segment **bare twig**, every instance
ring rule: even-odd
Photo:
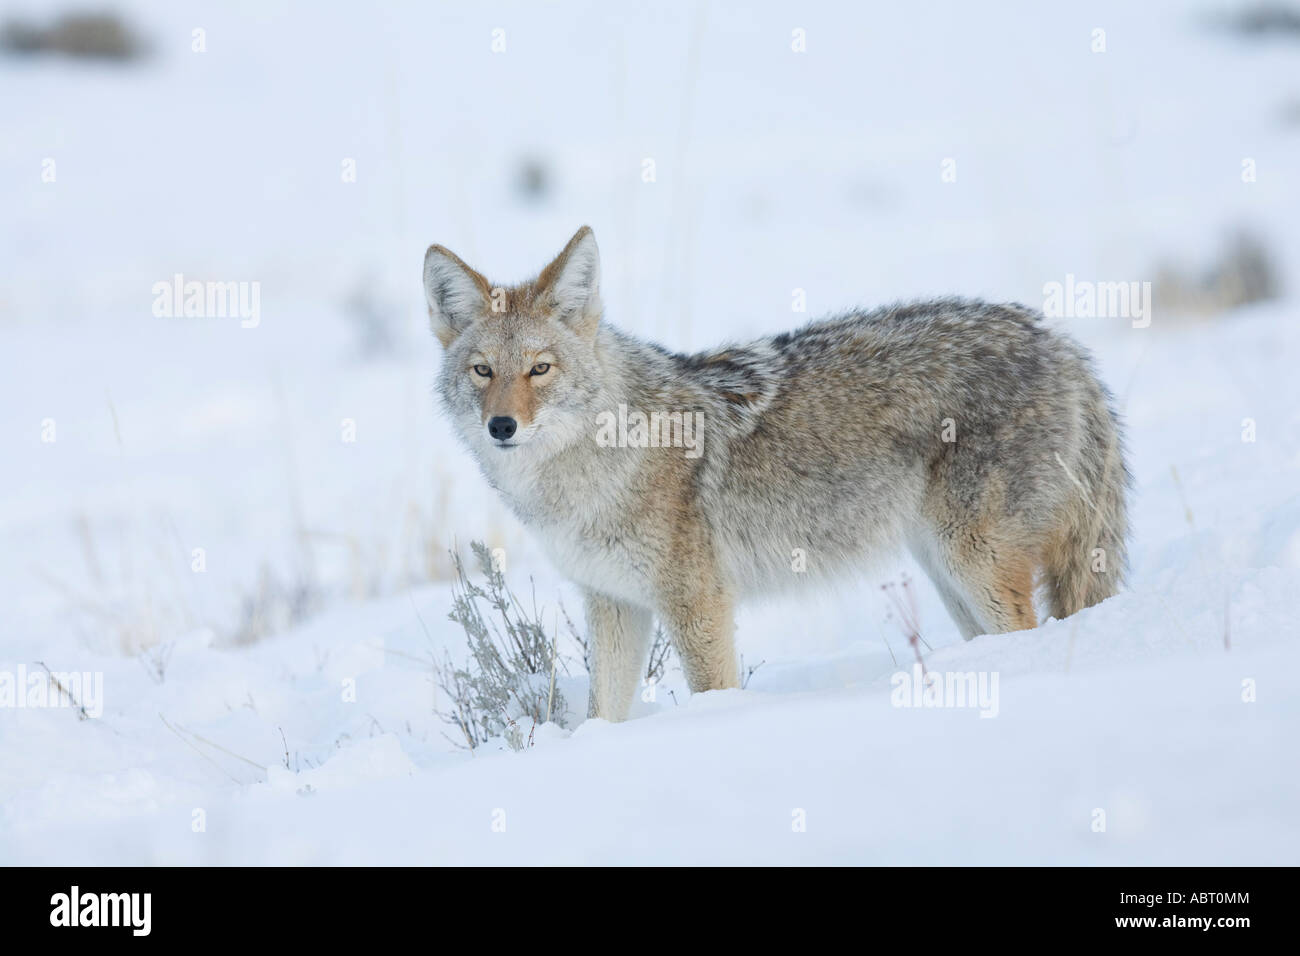
[[[555,690],[556,674],[556,666],[558,631],[557,625],[556,633],[552,640],[551,672],[550,675],[550,690],[548,697],[545,722],[550,722]]]
[[[919,625],[919,615],[910,578],[905,573],[901,578],[901,596],[900,585],[891,581],[881,586],[892,605],[899,622],[900,627],[912,648],[923,675],[927,675],[925,663],[921,653],[920,646],[925,643],[926,649],[932,651],[929,645],[922,640]]]
[[[43,661],[34,662],[44,670],[49,680],[58,691],[71,702],[75,709],[80,720],[87,720],[89,716],[85,709],[73,694],[62,683],[46,665]]]

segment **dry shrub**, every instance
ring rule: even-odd
[[[1213,315],[1256,302],[1274,299],[1280,294],[1280,284],[1273,258],[1260,238],[1243,230],[1231,235],[1214,261],[1200,271],[1169,265],[1162,266],[1157,272],[1153,287],[1153,299],[1156,307],[1164,314],[1203,316]]]
[[[533,726],[554,720],[563,726],[566,704],[562,694],[555,686],[557,647],[555,639],[547,636],[539,610],[526,608],[511,591],[488,546],[477,541],[470,544],[484,582],[481,586],[469,577],[457,552],[451,552],[455,571],[453,606],[448,618],[465,629],[470,656],[464,667],[455,665],[447,651],[435,668],[436,681],[448,707],[437,712],[442,719],[458,729],[467,747],[474,749],[493,737],[502,736],[517,750],[523,747],[523,736],[518,721],[530,721]]]
[[[0,49],[17,54],[55,53],[77,58],[127,62],[142,58],[146,52],[146,44],[128,23],[112,12],[71,12],[61,15],[46,27],[16,18],[8,20],[0,30]]]

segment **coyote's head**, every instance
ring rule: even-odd
[[[584,225],[536,279],[511,287],[495,286],[446,248],[433,244],[426,253],[422,278],[434,332],[446,350],[438,385],[446,406],[470,448],[483,457],[549,454],[591,431],[591,406],[599,397],[594,347],[602,309],[599,293],[599,254],[592,230]]]

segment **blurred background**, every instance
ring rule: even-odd
[[[428,332],[418,273],[425,247],[439,241],[502,283],[535,273],[583,222],[593,226],[602,250],[608,322],[681,351],[777,331],[829,312],[913,297],[958,294],[1042,306],[1048,282],[1152,282],[1153,324],[1139,330],[1126,317],[1060,320],[1094,349],[1131,422],[1139,486],[1136,563],[1148,562],[1188,511],[1249,536],[1261,482],[1295,474],[1295,387],[1279,353],[1300,252],[1300,7],[1284,2],[896,3],[438,3],[370,6],[271,2],[211,4],[126,0],[88,11],[63,2],[7,5],[0,17],[0,356],[0,425],[6,438],[0,488],[0,575],[6,630],[32,640],[71,634],[99,652],[133,654],[200,629],[218,644],[247,644],[334,606],[447,579],[449,548],[476,538],[507,548],[517,569],[550,573],[440,420],[430,391],[441,355]],[[788,619],[809,650],[834,650],[886,616],[875,581]],[[258,284],[258,317],[157,315],[156,284],[187,281]],[[1234,447],[1245,417],[1291,442],[1241,467],[1228,491],[1223,467],[1194,468],[1210,446]],[[1296,550],[1291,519],[1284,530],[1262,562]],[[950,627],[931,594],[926,600],[936,630]]]

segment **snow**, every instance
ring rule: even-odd
[[[1298,864],[1300,648],[1300,416],[1298,292],[1203,319],[1156,312],[1148,329],[1122,319],[1054,319],[1089,346],[1123,407],[1135,484],[1131,586],[1105,604],[1030,631],[962,642],[919,570],[902,558],[882,577],[743,607],[736,632],[746,664],[761,663],[746,689],[690,697],[677,670],[622,725],[568,716],[536,729],[521,753],[496,740],[471,755],[446,738],[430,662],[463,651],[442,554],[475,538],[505,548],[512,587],[578,619],[579,598],[492,494],[439,417],[430,392],[440,353],[426,328],[417,274],[425,246],[437,240],[503,281],[534,271],[585,221],[596,228],[610,321],[680,349],[776,331],[828,311],[921,295],[959,294],[1040,304],[1049,281],[1148,281],[1159,262],[1204,263],[1236,224],[1263,235],[1285,282],[1298,273],[1300,136],[1280,122],[1300,46],[1248,42],[1206,28],[1199,4],[971,5],[645,7],[516,4],[361,13],[292,3],[200,11],[143,0],[121,5],[155,42],[155,57],[133,68],[0,58],[4,105],[0,414],[0,671],[103,674],[103,715],[82,721],[72,708],[0,707],[0,862],[55,864],[469,863]],[[996,676],[996,707],[898,707],[894,676],[914,662],[879,586],[908,572],[916,582],[928,672]],[[153,316],[151,288],[178,273],[203,281],[259,281],[261,321]],[[396,354],[363,361],[345,311],[359,288],[398,316]],[[531,202],[513,188],[519,162],[531,156],[553,174],[551,192]],[[264,592],[272,608],[255,639],[239,640],[245,599]],[[578,660],[559,679],[572,705],[587,699]],[[809,315],[791,313],[792,289],[806,289]],[[793,28],[807,29],[808,53],[790,52]],[[207,53],[190,52],[193,28],[206,29]],[[1089,51],[1093,28],[1106,29],[1107,52]],[[300,610],[274,599],[302,584]],[[944,158],[956,158],[957,182],[940,182]],[[506,29],[507,52],[490,52],[495,27]],[[339,180],[347,157],[357,159],[357,182]],[[39,178],[45,157],[58,163],[55,183]],[[1242,159],[1256,161],[1258,181],[1242,182]]]

